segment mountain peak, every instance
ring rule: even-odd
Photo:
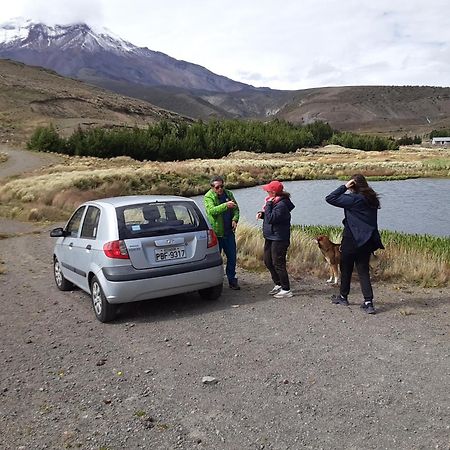
[[[35,22],[30,19],[18,17],[4,23],[0,25],[0,46],[4,46],[24,47],[28,49],[37,49],[41,50],[46,47],[65,49],[69,47],[78,47],[88,51],[96,51],[100,49],[117,52],[126,52],[133,51],[136,47],[116,36],[107,29],[102,27],[95,27],[95,29],[85,23],[75,23],[63,25],[50,25]]]

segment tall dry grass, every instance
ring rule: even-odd
[[[402,281],[427,287],[448,285],[450,278],[450,238],[412,235],[383,231],[382,236],[386,249],[377,252],[377,256],[371,259],[372,275],[374,279],[389,281]],[[329,269],[314,239],[317,235],[324,234],[329,236],[333,242],[341,242],[341,231],[340,227],[322,226],[294,226],[292,230],[291,243],[288,254],[288,265],[289,273],[295,277],[309,274],[324,278],[329,276]],[[250,270],[264,270],[263,257],[263,249],[264,241],[260,227],[240,223],[237,234],[238,254],[239,264],[243,267]]]

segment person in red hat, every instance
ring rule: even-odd
[[[256,217],[263,220],[263,235],[265,239],[264,248],[264,262],[271,275],[273,281],[275,285],[269,294],[277,298],[288,298],[293,296],[290,286],[289,278],[286,267],[286,257],[290,242],[291,212],[295,207],[290,198],[290,194],[284,191],[284,186],[279,180],[274,180],[262,187],[268,194],[263,210],[258,212]]]

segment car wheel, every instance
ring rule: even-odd
[[[107,300],[103,292],[103,290],[97,278],[94,276],[91,282],[91,296],[93,308],[97,319],[102,322],[106,322],[110,321],[114,319],[116,314],[116,305],[110,304]]]
[[[56,284],[59,290],[64,291],[72,290],[74,288],[73,284],[64,277],[61,266],[57,258],[55,256],[54,261],[54,276]]]
[[[202,299],[207,300],[213,301],[218,299],[221,296],[223,288],[223,284],[219,284],[221,285],[214,286],[212,287],[199,290],[199,293]]]

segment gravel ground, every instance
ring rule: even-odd
[[[242,291],[225,290],[218,302],[206,302],[192,294],[122,306],[117,321],[102,325],[93,315],[89,296],[79,290],[59,292],[53,282],[51,259],[53,243],[47,229],[39,228],[0,241],[1,256],[5,272],[0,277],[0,330],[2,337],[0,379],[0,432],[4,449],[173,449],[177,448],[194,449],[450,449],[450,440],[450,313],[450,289],[424,289],[403,285],[375,285],[378,315],[368,316],[359,307],[359,288],[356,282],[350,306],[332,305],[328,297],[336,291],[322,280],[311,278],[294,280],[295,297],[279,301],[267,295],[271,285],[268,275],[239,271]],[[214,377],[215,382],[203,383],[204,376]]]

